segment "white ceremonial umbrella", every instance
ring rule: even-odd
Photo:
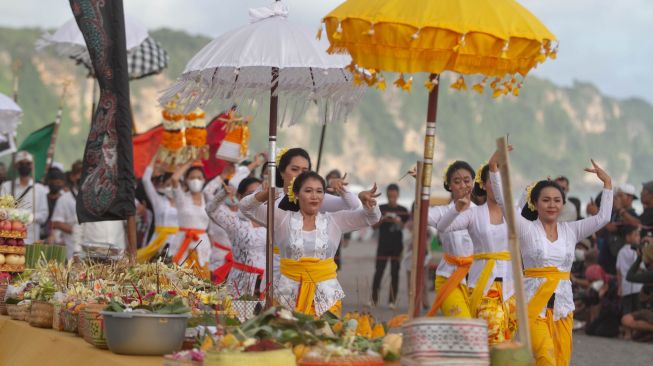
[[[75,19],[72,18],[51,34],[47,33],[43,34],[37,42],[37,50],[49,46],[54,46],[56,50],[60,55],[75,58],[79,57],[80,54],[87,53],[86,43]],[[137,47],[148,37],[148,32],[146,27],[138,21],[131,17],[126,15],[125,18],[125,28],[127,51]]]
[[[22,114],[22,109],[15,103],[13,99],[1,93],[0,94],[0,134],[7,135],[14,137],[18,123]]]
[[[353,76],[344,68],[352,62],[348,55],[330,55],[326,53],[328,43],[316,40],[313,32],[288,21],[288,8],[279,0],[269,6],[250,10],[250,23],[221,35],[209,43],[190,60],[177,82],[162,94],[160,101],[163,105],[174,98],[189,111],[216,99],[226,106],[242,101],[259,102],[269,98],[270,102],[269,129],[269,156],[270,202],[274,202],[274,189],[276,142],[279,98],[283,104],[283,112],[280,117],[281,123],[293,124],[302,116],[311,103],[317,103],[319,116],[325,116],[325,122],[345,120],[348,114],[357,104],[362,96],[364,89],[352,83]],[[273,218],[273,204],[268,204],[267,269],[267,305],[271,305]]]

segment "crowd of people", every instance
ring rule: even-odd
[[[627,182],[614,188],[608,174],[594,162],[586,171],[596,175],[605,189],[586,206],[587,217],[581,218],[580,201],[569,196],[570,181],[564,177],[537,181],[524,190],[517,206],[517,232],[520,238],[531,333],[538,364],[569,364],[572,329],[583,329],[590,335],[650,340],[653,330],[653,255],[653,181],[644,184],[640,193]],[[267,183],[266,154],[260,153],[251,161],[227,164],[217,176],[208,176],[201,162],[191,162],[179,167],[160,166],[154,158],[139,181],[136,193],[138,240],[137,261],[161,260],[194,266],[198,274],[227,285],[234,296],[260,297],[266,290],[266,229],[269,199]],[[348,190],[346,177],[334,170],[324,178],[312,171],[311,156],[302,148],[282,149],[275,158],[274,245],[274,298],[277,303],[311,314],[340,313],[344,292],[337,279],[339,254],[347,233],[369,227],[378,228],[378,245],[370,306],[378,305],[382,276],[389,261],[391,282],[388,304],[393,309],[396,305],[404,237],[402,233],[411,219],[412,211],[398,204],[399,188],[395,183],[386,186],[387,204],[377,205],[377,185],[356,195]],[[518,328],[512,269],[497,152],[476,171],[466,161],[453,161],[444,172],[444,188],[451,193],[451,203],[429,208],[428,225],[437,230],[444,255],[435,272],[434,287],[437,293],[433,304],[423,303],[431,315],[486,319],[490,345],[512,340]],[[33,181],[34,160],[28,152],[16,154],[17,179],[2,183],[2,194],[12,193],[23,206],[34,210],[34,220],[25,243],[41,240],[65,245],[69,260],[82,255],[82,243],[105,243],[124,249],[126,241],[126,223],[115,221],[78,224],[74,205],[83,166],[77,161],[67,172],[57,163],[49,168],[42,184]],[[633,200],[641,200],[643,213],[633,209]]]

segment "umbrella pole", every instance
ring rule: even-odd
[[[322,127],[321,132],[320,141],[319,143],[318,156],[316,168],[316,173],[320,174],[319,173],[321,160],[323,149],[324,140],[326,131],[326,111],[325,113],[325,120]]]
[[[52,164],[55,150],[55,146],[59,128],[61,123],[62,115],[64,100],[68,85],[70,84],[70,81],[66,81],[64,85],[58,108],[57,113],[55,120],[55,124],[51,138],[50,144],[48,150],[45,168],[46,175],[49,169]]]
[[[499,167],[502,181],[504,204],[506,208],[506,221],[508,228],[508,241],[511,258],[512,270],[515,294],[517,305],[517,318],[519,326],[518,333],[519,342],[530,352],[532,351],[528,319],[528,310],[523,282],[522,263],[519,240],[516,231],[515,209],[513,204],[511,183],[510,180],[510,170],[508,154],[508,145],[505,137],[497,139],[497,147],[500,154],[500,163]]]
[[[266,298],[265,309],[272,307],[273,303],[273,272],[274,268],[273,255],[274,231],[275,190],[276,164],[276,148],[278,108],[278,98],[276,91],[278,84],[279,68],[273,67],[271,72],[272,84],[270,98],[269,125],[269,143],[268,178],[269,182],[268,199],[266,249],[266,275],[265,294]]]
[[[417,162],[416,177],[415,204],[413,214],[413,221],[411,246],[412,250],[411,267],[410,275],[409,300],[409,309],[419,309],[420,303],[415,302],[416,298],[416,293],[422,290],[417,288],[417,272],[413,269],[418,268],[417,264],[419,260],[420,255],[418,251],[419,243],[420,216],[415,213],[420,212],[421,203],[420,199],[421,195],[421,188],[423,173],[423,162]],[[411,310],[408,315],[412,319],[416,314]]]
[[[421,312],[422,296],[426,295],[422,293],[424,277],[424,263],[426,247],[426,239],[428,216],[428,212],[430,200],[430,192],[435,140],[438,95],[439,83],[435,83],[433,89],[429,92],[428,101],[426,132],[424,143],[422,186],[421,191],[421,201],[419,213],[419,240],[417,250],[417,267],[413,269],[416,274],[416,289],[414,306],[411,310],[414,317],[418,317]],[[438,74],[430,74],[429,79],[432,81],[438,78]]]

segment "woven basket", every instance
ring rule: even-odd
[[[5,296],[8,285],[7,283],[3,283],[1,284],[0,285],[0,315],[8,315],[8,313],[5,301]]]
[[[71,310],[69,309],[65,309],[62,311],[63,325],[63,329],[65,332],[78,333],[78,315]]]
[[[34,327],[45,328],[51,328],[53,323],[54,306],[49,303],[41,301],[33,301],[29,315],[29,324]]]
[[[84,339],[89,343],[97,348],[106,349],[108,348],[104,332],[104,324],[102,316],[100,313],[106,305],[104,304],[92,304],[87,307],[84,312],[85,316],[85,324],[86,328],[84,334]]]
[[[262,301],[251,301],[233,300],[232,303],[233,308],[235,311],[240,322],[243,323],[246,321],[255,317],[255,309],[258,304],[264,305]]]
[[[87,324],[85,317],[85,308],[81,308],[76,315],[77,317],[77,323],[78,335],[83,338],[85,337],[86,330]]]
[[[26,317],[28,312],[29,306],[13,304],[6,304],[7,308],[8,314],[10,318],[15,320],[24,321]]]
[[[64,326],[63,321],[63,305],[60,303],[56,303],[58,304],[54,304],[53,319],[52,324],[52,328],[58,331],[63,331]]]

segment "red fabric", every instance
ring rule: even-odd
[[[225,122],[218,120],[221,118],[227,118],[227,113],[223,113],[213,119],[207,126],[207,143],[209,146],[209,160],[203,160],[205,174],[207,181],[213,178],[222,172],[226,164],[226,162],[215,157],[217,150],[227,134],[224,128]]]
[[[232,249],[226,246],[220,244],[214,241],[213,245],[217,248],[224,250],[228,252],[224,259],[226,263],[217,268],[213,272],[213,282],[217,284],[223,283],[227,278],[234,264]]]
[[[161,143],[161,138],[163,130],[163,125],[159,125],[143,133],[134,135],[132,138],[133,146],[133,160],[135,177],[139,179],[142,178],[145,169],[149,164],[156,153]]]
[[[173,263],[181,264],[181,258],[188,248],[191,242],[197,241],[200,239],[200,235],[205,233],[205,230],[188,228],[180,228],[180,231],[182,231],[186,234],[178,251],[173,258]]]

